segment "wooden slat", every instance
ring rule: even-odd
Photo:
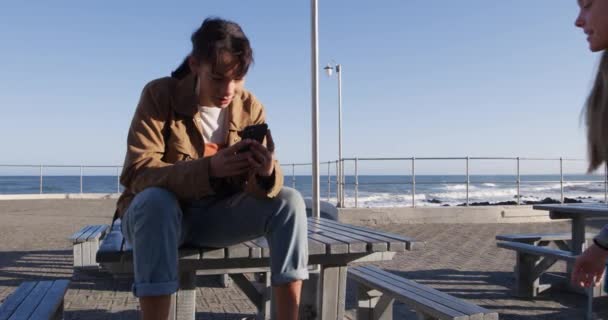
[[[462,300],[445,293],[424,285],[418,283],[414,281],[401,277],[373,266],[366,266],[353,268],[355,272],[360,271],[365,274],[380,281],[393,284],[415,294],[418,294],[428,299],[444,305],[452,309],[456,310],[473,317],[473,318],[484,319],[483,315],[493,312],[471,303]]]
[[[534,255],[542,256],[551,257],[562,260],[573,262],[575,261],[577,256],[574,255],[570,252],[562,250],[538,246],[516,242],[498,242],[497,246],[502,248],[514,250]]]
[[[573,216],[573,215],[591,217],[604,217],[608,216],[608,205],[604,204],[598,204],[588,203],[586,204],[555,204],[533,205],[533,209],[540,210],[546,210],[552,213],[556,213],[568,215]]]
[[[462,312],[458,311],[419,295],[413,294],[409,291],[398,286],[394,283],[382,283],[382,287],[374,280],[372,280],[363,272],[356,270],[358,268],[352,268],[349,271],[349,275],[364,285],[382,291],[390,291],[389,295],[409,306],[426,314],[431,315],[440,319],[469,320],[469,316]]]
[[[245,245],[241,243],[239,244],[238,244],[226,247],[225,250],[226,251],[225,255],[227,259],[234,258],[245,258],[249,257],[250,253],[249,247],[245,246]]]
[[[349,253],[359,253],[367,251],[367,243],[357,239],[355,239],[349,236],[340,235],[333,232],[329,232],[318,227],[311,223],[309,223],[308,228],[311,233],[324,236],[328,238],[331,238],[341,242],[347,244]]]
[[[91,228],[82,234],[76,241],[77,242],[86,242],[89,238],[89,237],[93,236],[98,229],[99,227],[99,225],[93,225],[92,228]]]
[[[34,288],[36,286],[36,282],[23,282],[12,294],[8,296],[2,305],[0,305],[0,320],[7,320],[14,312],[25,299]]]
[[[105,234],[107,229],[109,229],[109,226],[107,225],[99,225],[97,229],[93,232],[91,234],[87,239],[87,241],[90,241],[95,239],[99,239]]]
[[[552,241],[567,240],[571,240],[573,234],[569,233],[549,233],[545,234],[502,234],[496,236],[496,240],[505,241],[525,242],[544,241]],[[594,233],[586,233],[586,238],[590,239],[594,237]]]
[[[270,251],[269,246],[265,237],[261,237],[251,240],[251,242],[257,245],[261,248],[261,256],[264,257],[270,257]]]
[[[180,260],[199,260],[201,256],[200,253],[200,249],[192,247],[188,247],[184,248],[180,248],[178,252],[178,256]]]
[[[327,252],[326,244],[313,239],[308,238],[308,251],[309,255],[313,255],[326,254]],[[250,241],[262,248],[262,257],[270,257],[270,251],[269,246],[265,237],[261,237]]]
[[[224,259],[226,255],[225,249],[223,248],[218,249],[214,248],[205,248],[201,249],[201,260],[208,259]]]
[[[318,220],[322,223],[334,225],[338,225],[347,226],[352,229],[363,232],[362,234],[375,235],[387,238],[392,239],[393,242],[400,243],[406,243],[406,249],[411,250],[414,246],[414,244],[418,242],[413,239],[390,233],[387,233],[380,231],[364,227],[346,224],[330,220],[329,219],[319,218]],[[397,250],[393,250],[392,246],[389,245],[389,251],[395,251]],[[309,218],[310,220],[315,218]]]
[[[349,253],[349,244],[320,234],[314,233],[309,231],[308,238],[319,242],[323,244],[326,248],[325,250],[327,254],[342,254]]]
[[[57,280],[53,281],[52,285],[47,292],[42,301],[34,311],[31,316],[32,319],[50,319],[55,313],[63,302],[65,293],[67,291],[70,281],[68,280]]]
[[[388,250],[388,245],[386,242],[375,239],[367,236],[354,233],[344,230],[337,226],[333,226],[328,224],[322,224],[317,222],[313,220],[309,220],[311,224],[322,230],[324,230],[330,233],[334,233],[340,235],[349,237],[366,243],[366,251],[371,252],[382,252]]]
[[[250,252],[249,257],[252,258],[261,258],[262,248],[252,241],[247,241],[243,243],[243,244],[249,248]]]
[[[82,235],[81,238],[84,241],[88,241],[95,238],[96,236],[100,236],[101,234],[102,229],[106,226],[104,225],[94,225],[94,228],[93,228],[88,232]],[[85,236],[86,234],[86,238]]]
[[[314,239],[313,239],[308,238],[308,251],[309,255],[323,255],[328,253],[327,248],[327,246],[323,243]]]
[[[310,220],[325,226],[330,226],[336,229],[342,230],[351,234],[356,235],[364,236],[374,240],[375,241],[380,241],[386,243],[388,247],[387,248],[388,251],[399,252],[404,252],[408,244],[404,241],[397,240],[393,238],[383,235],[360,230],[351,225],[339,223],[334,223],[333,221],[325,219],[321,220],[314,220],[310,219]]]
[[[71,236],[70,236],[69,240],[73,241],[71,242],[77,242],[79,238],[80,239],[82,235],[89,231],[91,230],[89,229],[96,227],[93,225],[88,225],[82,228]]]
[[[27,319],[33,312],[40,303],[50,287],[51,287],[52,283],[51,281],[41,281],[36,284],[34,289],[29,293],[25,299],[19,306],[11,316],[8,320],[20,320]]]

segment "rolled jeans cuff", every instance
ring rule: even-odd
[[[271,274],[271,286],[278,286],[300,280],[307,280],[309,277],[309,273],[307,268],[296,269],[291,271],[285,272],[278,274]]]
[[[170,295],[178,291],[179,285],[177,281],[169,281],[171,282],[149,283],[134,283],[132,289],[133,293],[136,297],[159,296]]]

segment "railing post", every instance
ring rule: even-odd
[[[340,163],[340,174],[339,172],[340,180],[340,202],[343,208],[344,206],[345,208],[345,186],[346,184],[344,172],[344,159],[339,159]]]
[[[415,206],[415,200],[416,188],[415,169],[415,157],[412,157],[411,164],[412,191],[412,208],[416,207]]]
[[[120,167],[117,167],[117,193],[120,193]]]
[[[466,206],[469,206],[469,187],[470,183],[469,168],[469,161],[470,159],[468,155],[466,158]]]
[[[292,187],[294,190],[296,186],[295,177],[295,164],[292,164]]]
[[[41,164],[39,168],[39,193],[42,194],[43,192],[43,165]]]
[[[355,208],[359,207],[358,206],[358,159],[359,158],[355,157]]]
[[[341,204],[339,190],[340,190],[339,185],[339,162],[340,161],[336,160],[336,199],[336,205],[337,207],[341,207],[342,206]]]
[[[516,175],[517,175],[516,179],[517,193],[517,205],[519,205],[521,204],[521,200],[520,183],[521,185],[520,176],[520,157],[518,157],[516,158],[517,164],[517,170]]]
[[[330,200],[331,185],[330,166],[330,161],[328,161],[327,164],[327,178],[328,182],[327,199],[328,203]]]
[[[81,164],[80,169],[80,192],[82,195],[83,191],[83,167]]]
[[[564,201],[564,185],[563,166],[563,159],[564,158],[560,157],[560,197],[560,201],[563,205]]]

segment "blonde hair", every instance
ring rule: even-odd
[[[584,109],[584,116],[587,126],[588,153],[589,159],[589,172],[596,170],[601,165],[608,160],[608,50],[604,50],[599,65],[597,75],[590,93],[586,101]]]

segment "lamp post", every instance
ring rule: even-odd
[[[319,178],[319,150],[318,146],[319,138],[319,132],[318,128],[319,120],[318,114],[319,108],[318,81],[319,66],[318,59],[318,0],[311,0],[311,92],[312,134],[312,176],[313,180],[312,191],[312,211],[313,217],[318,218],[320,217],[320,195],[319,191],[320,187]]]
[[[337,199],[337,207],[344,207],[344,173],[342,157],[342,95],[341,78],[342,66],[339,64],[331,65],[333,64],[328,64],[324,69],[328,77],[332,76],[334,69],[335,69],[338,79],[338,163],[339,163],[337,175],[338,182]]]

